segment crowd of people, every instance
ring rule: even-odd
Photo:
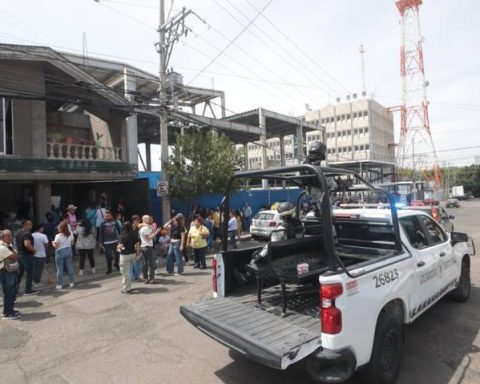
[[[127,220],[123,206],[119,205],[115,211],[107,209],[104,204],[88,207],[80,219],[75,204],[70,204],[66,207],[64,216],[56,215],[53,211],[46,214],[43,222],[34,226],[31,220],[23,220],[21,229],[14,234],[8,228],[0,232],[0,276],[4,297],[3,319],[12,320],[17,319],[21,314],[13,308],[16,298],[20,291],[21,281],[25,280],[23,295],[35,295],[42,286],[42,277],[45,264],[53,259],[55,266],[55,288],[59,290],[64,289],[64,273],[68,276],[68,288],[75,288],[75,261],[78,261],[78,276],[84,276],[87,258],[91,274],[96,274],[95,250],[99,249],[105,257],[107,275],[111,274],[114,268],[121,273],[122,279],[121,293],[127,294],[132,293],[132,281],[142,281],[146,284],[157,284],[155,277],[157,256],[166,257],[166,272],[170,275],[183,275],[185,265],[193,254],[193,268],[206,269],[206,253],[213,250],[220,236],[221,213],[219,209],[207,209],[195,206],[186,216],[180,213],[173,213],[171,219],[162,226],[157,225],[151,215],[133,215]],[[229,238],[232,246],[235,250],[243,229],[248,230],[252,214],[250,207],[246,202],[241,210],[231,211],[228,224]]]

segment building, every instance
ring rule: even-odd
[[[394,162],[395,157],[393,117],[391,112],[374,100],[365,98],[327,106],[320,109],[307,112],[304,119],[308,122],[316,122],[326,128],[325,142],[328,149],[327,162],[346,162],[368,160],[387,162]],[[313,140],[321,139],[320,132],[312,132],[307,135],[307,143]]]
[[[103,194],[104,186],[120,194],[122,189],[117,183],[135,180],[137,172],[137,141],[127,134],[127,121],[131,107],[125,98],[104,85],[58,52],[46,47],[0,44],[0,210],[4,226],[6,221],[28,217],[40,220],[54,203],[62,208],[72,202],[83,208],[90,202],[98,201]]]

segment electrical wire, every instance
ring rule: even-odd
[[[258,12],[256,16],[252,19],[250,21],[221,51],[205,66],[193,77],[187,85],[191,84],[196,79],[212,64],[235,42],[255,21],[267,7],[271,4],[273,0],[269,0],[265,6],[259,11]]]
[[[266,15],[262,14],[262,18],[264,19],[275,29],[300,52],[310,61],[325,74],[338,85],[342,88],[348,93],[351,93],[347,88],[336,79],[332,75],[319,65],[317,61],[315,60],[307,53],[296,43],[285,33],[270,20]],[[247,0],[247,2],[254,10],[258,11],[256,7],[252,3],[250,0]]]
[[[118,10],[103,3],[104,0],[94,0],[95,2],[104,7],[128,19],[145,28],[152,29],[157,32],[157,29],[129,15]]]
[[[250,29],[248,32],[252,35],[279,58],[283,61],[288,65],[294,69],[294,71],[301,75],[305,78],[312,83],[316,83],[304,73],[306,71],[310,73],[319,80],[323,84],[323,80],[316,74],[307,67],[303,62],[299,60],[284,48],[277,40],[272,37],[264,30],[257,25],[252,26],[259,31],[265,36],[276,46],[284,52],[289,58],[299,64],[305,71],[301,70],[298,66],[293,64],[288,60],[287,60],[275,50],[274,50],[270,44],[256,34]],[[239,20],[230,11],[223,7],[219,1],[215,0],[213,1],[226,12],[238,23],[243,26],[243,23]],[[248,20],[248,16],[241,10],[237,7],[229,0],[225,0],[234,10]],[[325,92],[329,97],[331,96],[330,92],[338,92],[331,87],[327,87],[327,88],[319,86],[318,88]]]

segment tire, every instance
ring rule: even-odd
[[[458,285],[456,289],[451,292],[450,296],[454,301],[461,302],[465,302],[469,299],[471,291],[470,268],[470,263],[467,255],[462,259],[462,263],[460,276]]]
[[[370,362],[359,371],[359,377],[362,383],[367,384],[390,384],[394,382],[398,374],[401,364],[403,352],[404,336],[404,330],[403,319],[388,312],[382,312],[379,317],[376,328],[373,348]]]

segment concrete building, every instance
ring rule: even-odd
[[[360,99],[328,106],[305,113],[304,125],[320,127],[322,129],[309,130],[305,132],[303,142],[298,141],[298,135],[289,135],[284,137],[284,151],[287,165],[296,163],[303,158],[310,142],[318,140],[325,142],[328,149],[327,161],[331,163],[353,163],[358,164],[362,161],[385,163],[389,167],[393,166],[395,156],[393,118],[392,113],[373,99]],[[266,140],[266,166],[281,166],[281,142],[279,138],[271,138]],[[262,145],[251,142],[248,146],[248,160],[250,169],[260,169],[262,165]]]
[[[326,143],[328,150],[327,161],[332,162],[346,162],[366,160],[389,162],[393,163],[395,158],[393,116],[386,108],[374,100],[365,98],[327,106],[320,109],[307,112],[305,118],[307,122],[316,122],[326,127]],[[320,132],[312,132],[307,135],[307,143],[313,140],[321,139]]]
[[[98,200],[101,193],[98,184],[135,180],[137,170],[137,150],[136,137],[131,140],[127,133],[128,101],[101,83],[57,52],[49,48],[0,44],[0,211],[4,220],[14,217],[10,213],[16,213],[18,218],[30,217],[39,220],[51,208],[51,204],[60,202],[62,208],[71,203],[80,204]],[[117,186],[116,191],[120,193],[121,188]]]

